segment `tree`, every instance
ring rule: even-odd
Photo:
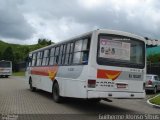
[[[24,54],[26,55],[27,54],[28,56],[29,50],[30,52],[29,47],[25,46],[24,49]]]
[[[2,54],[0,50],[0,60],[2,60]]]
[[[20,62],[21,58],[22,60],[20,53],[18,52],[17,51],[14,55],[14,62],[16,63]]]
[[[43,45],[51,45],[52,44],[51,40],[45,39],[46,38],[41,38],[39,39],[38,40],[38,44]]]
[[[20,48],[20,51],[22,52],[16,51],[19,53],[20,59],[21,61],[25,61],[23,60],[27,57],[30,50],[29,50],[28,46],[24,46]]]
[[[152,54],[147,57],[147,61],[151,61],[149,62],[154,63],[160,62],[160,54],[158,53],[156,54]]]
[[[15,61],[14,60],[14,55],[11,47],[9,47],[11,46],[7,47],[3,53],[2,57],[3,56],[2,58],[5,60]]]

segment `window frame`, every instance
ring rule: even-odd
[[[50,49],[46,49],[43,51],[43,58],[42,58],[42,63],[41,63],[41,66],[48,66],[49,65],[49,60],[50,60],[49,54],[50,55]],[[45,51],[48,51],[47,56],[45,56]],[[43,64],[43,61],[45,64]],[[45,63],[44,60],[45,60]],[[48,60],[47,60],[48,59]],[[47,61],[48,61],[48,62]]]
[[[52,66],[54,65],[55,56],[56,46],[54,46],[50,48],[49,60],[49,64],[47,65]],[[51,61],[53,58],[53,60],[51,65]]]
[[[33,53],[32,54],[32,60],[31,65],[32,67],[36,66],[37,62],[37,52]],[[34,61],[34,66],[33,63],[33,59]],[[34,57],[35,54],[35,59]]]
[[[37,62],[36,62],[36,66],[42,66],[42,59],[43,59],[44,50],[42,50],[37,52],[37,59],[36,60]],[[40,53],[40,54],[39,53]],[[39,55],[38,54],[39,54]]]

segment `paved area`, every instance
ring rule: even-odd
[[[160,109],[154,108],[146,103],[147,98],[151,96],[149,94],[146,99],[118,99],[114,99],[113,102],[107,102],[103,101],[99,104],[89,104],[83,100],[75,99],[66,99],[66,101],[65,102],[60,104],[53,102],[51,94],[43,91],[31,92],[29,88],[28,84],[23,77],[11,77],[9,78],[0,78],[0,114],[96,114],[100,113],[115,114],[113,113],[124,114],[128,113],[131,114],[136,113],[140,114],[141,113],[156,114],[160,114]]]

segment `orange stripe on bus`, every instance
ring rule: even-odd
[[[97,78],[101,78],[106,79],[116,80],[119,76],[121,73],[121,71],[108,70],[98,69],[97,72]]]

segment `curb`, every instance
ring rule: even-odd
[[[147,102],[148,104],[154,107],[159,108],[160,108],[160,105],[157,105],[150,102],[150,100],[155,98],[155,97],[160,96],[160,94],[158,95],[157,95],[152,98],[148,99]]]

